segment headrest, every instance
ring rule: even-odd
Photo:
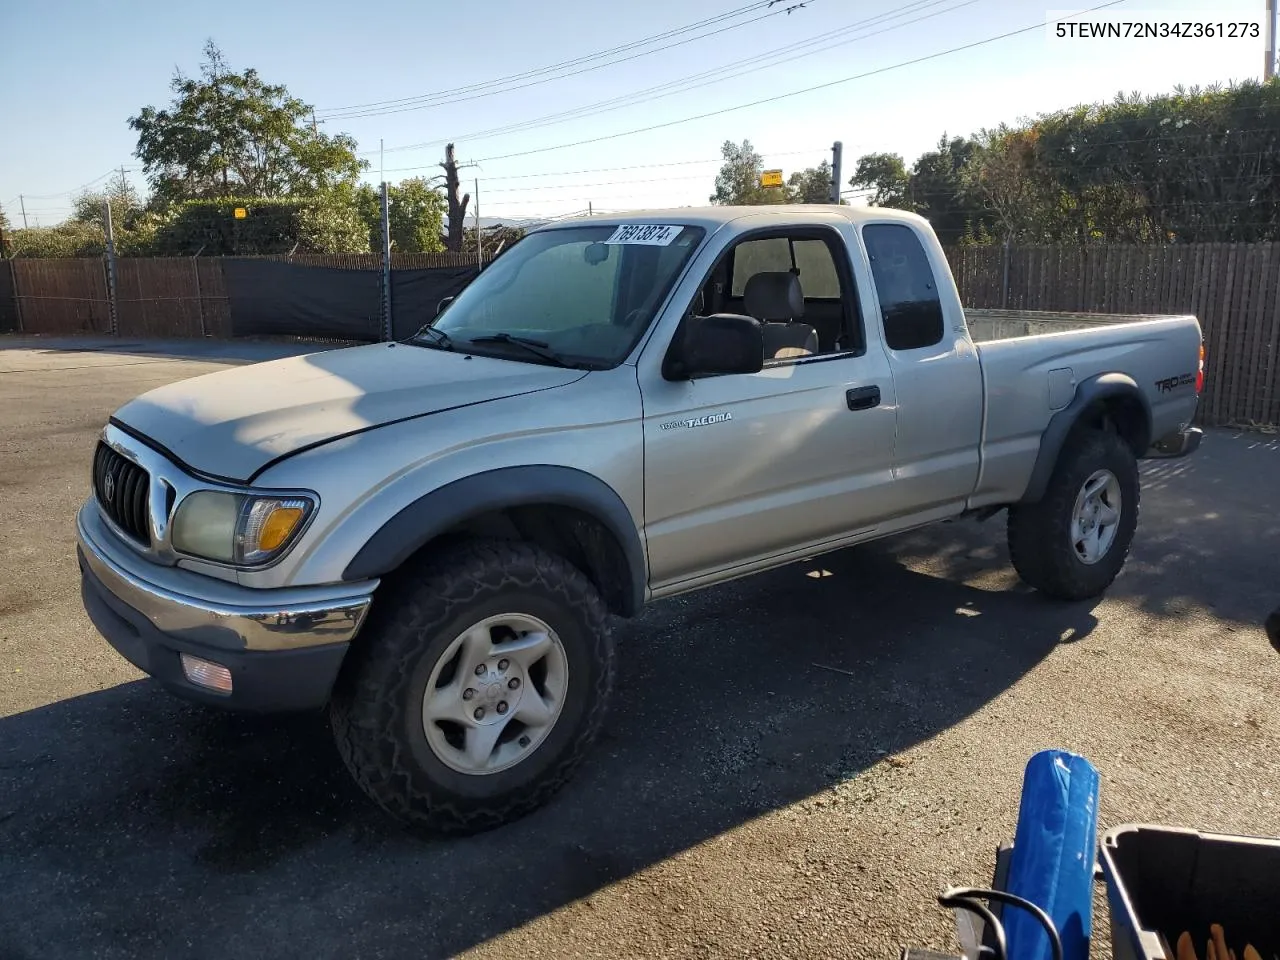
[[[798,319],[804,315],[804,297],[798,277],[790,272],[760,272],[748,278],[744,291],[745,310],[750,315],[761,320]]]

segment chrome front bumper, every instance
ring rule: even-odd
[[[270,651],[349,642],[363,625],[377,581],[320,588],[252,589],[191,573],[175,567],[158,567],[133,554],[104,524],[92,499],[81,508],[77,518],[78,543],[85,565],[106,591],[147,620],[159,633],[211,647],[245,651]]]

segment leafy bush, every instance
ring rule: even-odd
[[[77,222],[69,222],[53,227],[18,229],[10,234],[6,245],[9,256],[37,259],[98,257],[105,253],[105,239],[101,230],[94,225]]]
[[[174,205],[159,218],[151,245],[153,255],[247,256],[296,253],[366,253],[370,250],[366,229],[348,192],[300,199],[273,199],[251,198],[216,200],[194,200]],[[235,218],[237,207],[245,211],[244,218]]]

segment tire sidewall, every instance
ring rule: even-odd
[[[1087,584],[1107,585],[1116,577],[1124,564],[1137,528],[1140,486],[1136,460],[1123,440],[1112,434],[1097,433],[1084,437],[1076,448],[1076,455],[1068,458],[1068,468],[1064,470],[1059,494],[1061,507],[1056,527],[1060,541],[1055,550],[1069,567],[1071,578]],[[1072,529],[1076,501],[1089,478],[1099,470],[1109,470],[1118,481],[1121,495],[1120,518],[1116,534],[1106,553],[1093,564],[1085,563],[1077,554],[1072,536]]]
[[[574,742],[581,736],[600,684],[602,664],[596,648],[606,624],[591,623],[589,597],[574,598],[577,602],[564,602],[587,584],[565,583],[566,596],[557,597],[535,588],[510,586],[486,591],[453,610],[440,622],[431,617],[433,637],[405,640],[417,647],[403,661],[410,679],[396,692],[401,701],[394,713],[400,726],[395,737],[408,748],[408,766],[415,791],[439,800],[446,794],[465,800],[481,800],[506,795],[532,786],[573,752]],[[462,773],[441,762],[427,741],[423,726],[423,699],[427,684],[438,661],[457,637],[485,618],[503,614],[526,614],[547,623],[560,640],[566,659],[567,688],[564,703],[551,731],[527,758],[498,773],[475,775]]]

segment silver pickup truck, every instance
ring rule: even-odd
[[[1023,580],[1051,597],[1074,601],[1102,593],[1122,569],[1139,517],[1139,458],[1185,456],[1199,445],[1192,423],[1205,377],[1201,331],[1194,316],[1107,317],[963,311],[943,250],[925,219],[885,209],[810,206],[680,209],[558,223],[531,233],[502,255],[409,340],[321,352],[217,372],[144,393],[111,416],[92,461],[92,494],[77,516],[83,602],[96,627],[124,657],[179,695],[249,711],[328,708],[339,752],[365,793],[393,815],[431,830],[463,832],[494,826],[534,810],[568,780],[601,727],[615,672],[610,616],[633,617],[646,603],[941,520],[1007,511],[1011,561]]]

